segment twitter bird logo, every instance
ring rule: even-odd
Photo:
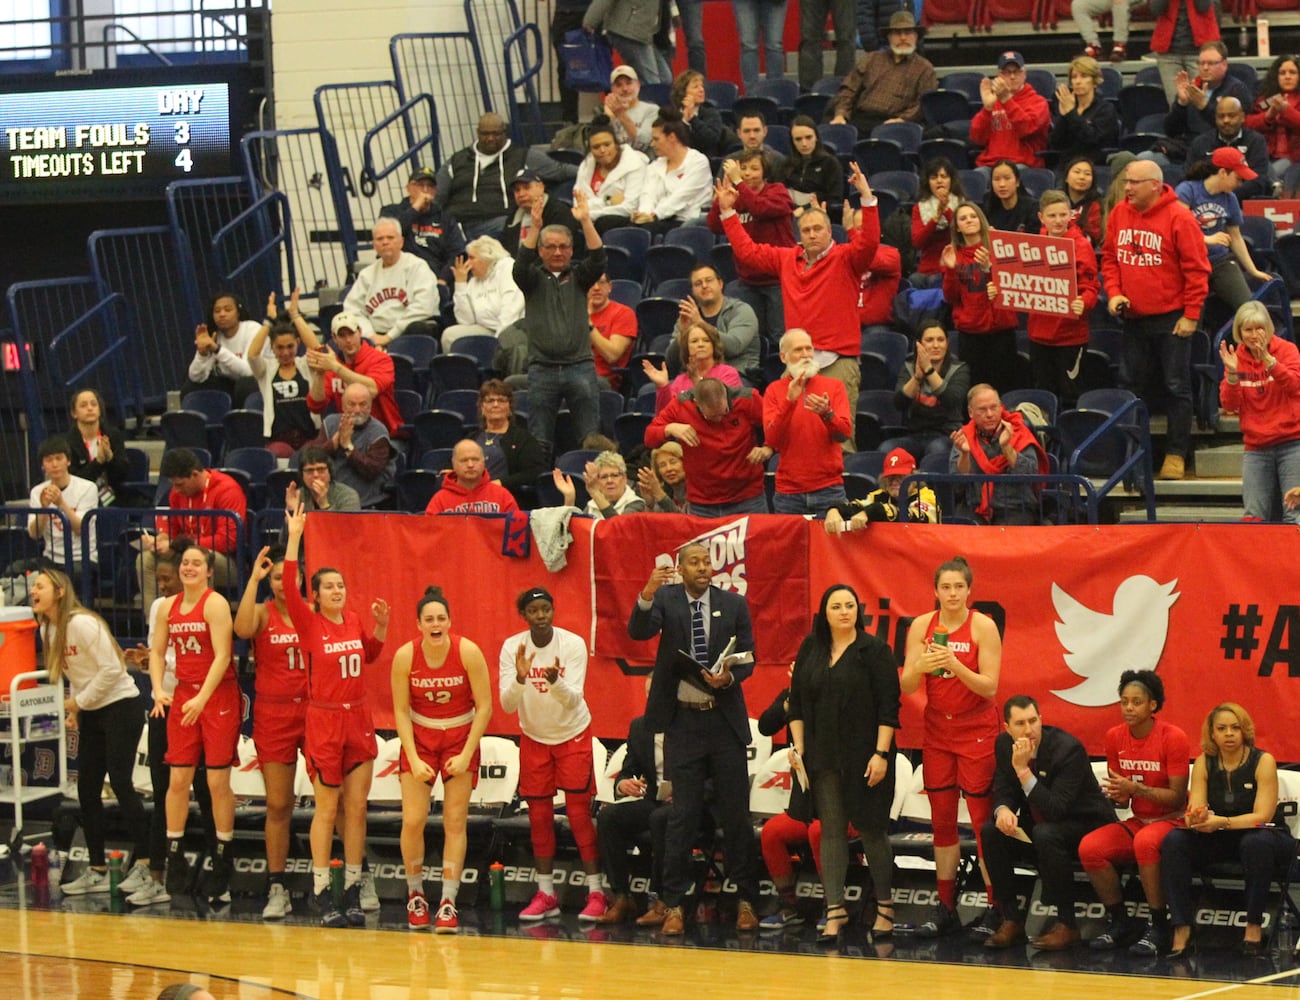
[[[1109,705],[1118,702],[1118,683],[1123,671],[1131,669],[1154,669],[1162,653],[1168,630],[1169,610],[1180,595],[1175,590],[1177,579],[1163,585],[1144,574],[1124,579],[1115,592],[1111,614],[1097,612],[1077,601],[1056,584],[1052,584],[1052,600],[1057,613],[1056,634],[1065,652],[1064,659],[1070,670],[1084,680],[1074,687],[1051,692],[1063,700],[1079,706],[1094,707]]]

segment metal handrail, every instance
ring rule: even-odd
[[[106,51],[109,46],[109,35],[113,32],[120,32],[126,35],[133,41],[144,49],[166,66],[172,66],[173,62],[165,57],[162,53],[155,50],[151,44],[143,39],[132,30],[117,22],[112,22],[104,26],[101,33],[101,45]]]
[[[430,94],[416,94],[366,132],[363,141],[363,170],[360,185],[361,193],[368,197],[372,196],[377,188],[377,183],[397,170],[404,164],[415,159],[418,153],[427,146],[431,146],[435,168],[442,166],[437,144],[438,130],[436,106]],[[379,169],[375,168],[372,147],[375,139],[400,117],[405,116],[421,102],[427,102],[431,125],[430,133],[416,143],[410,135],[409,118],[405,121],[411,145],[398,159]]]

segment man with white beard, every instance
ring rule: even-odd
[[[921,95],[938,88],[938,80],[933,64],[916,52],[918,36],[916,21],[910,11],[898,11],[891,16],[887,33],[888,48],[860,54],[855,67],[844,77],[834,104],[832,123],[856,125],[860,136],[867,136],[874,127],[886,122],[903,121],[922,122]]]
[[[764,395],[763,422],[766,445],[780,454],[773,507],[776,513],[809,514],[819,517],[846,500],[843,478],[843,456],[841,443],[850,437],[853,423],[843,382],[821,374],[816,364],[812,339],[806,330],[794,328],[787,331],[780,340],[780,358],[787,368],[784,377],[769,385]]]

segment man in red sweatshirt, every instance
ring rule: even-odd
[[[518,510],[515,498],[498,482],[493,481],[487,471],[483,451],[477,442],[468,439],[457,442],[452,455],[452,472],[444,478],[442,487],[434,494],[426,508],[425,514],[485,514],[506,513]]]
[[[1137,159],[1128,165],[1125,183],[1126,198],[1115,206],[1108,220],[1102,254],[1102,272],[1110,314],[1122,318],[1124,329],[1119,376],[1120,386],[1141,395],[1151,366],[1159,366],[1168,397],[1166,454],[1158,479],[1183,480],[1186,460],[1190,453],[1193,410],[1190,362],[1190,339],[1197,328],[1208,287],[1210,268],[1203,235],[1193,214],[1164,182],[1158,163]]]
[[[843,478],[843,455],[840,443],[851,434],[854,425],[842,384],[817,372],[812,341],[807,331],[798,328],[787,331],[780,340],[780,358],[786,366],[786,375],[769,385],[763,403],[763,424],[766,443],[781,455],[773,504],[775,512],[824,517],[827,511],[846,502]]]
[[[714,187],[724,232],[732,245],[736,263],[780,278],[786,325],[806,329],[814,339],[815,359],[821,374],[843,382],[850,413],[856,412],[860,375],[861,330],[858,321],[857,299],[862,272],[869,270],[880,241],[880,228],[875,196],[856,162],[850,164],[850,181],[860,194],[862,221],[847,245],[834,244],[830,219],[823,210],[807,208],[799,218],[800,247],[780,248],[756,243],[748,236],[735,209],[739,193],[725,176]],[[844,450],[853,450],[851,437],[844,442]]]
[[[973,144],[985,147],[976,159],[977,167],[990,168],[999,160],[1006,159],[1030,167],[1042,167],[1041,153],[1047,148],[1051,117],[1047,102],[1027,81],[1024,56],[1015,51],[1005,51],[998,58],[998,76],[981,80],[980,93],[983,106],[971,121],[970,136]]]
[[[323,346],[308,350],[306,357],[312,374],[307,402],[309,411],[320,414],[343,410],[342,402],[344,391],[350,384],[361,384],[368,389],[373,400],[374,413],[392,436],[402,425],[401,413],[395,397],[395,371],[392,357],[363,340],[364,319],[357,315],[344,312],[336,315],[331,325],[335,351]]]
[[[670,439],[681,443],[687,480],[687,497],[692,515],[719,519],[747,513],[767,513],[764,485],[765,464],[774,450],[759,444],[757,432],[763,425],[763,399],[757,390],[747,387],[728,387],[715,378],[706,378],[675,399],[657,414],[645,433],[645,445],[652,450]]]

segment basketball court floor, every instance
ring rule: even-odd
[[[572,915],[538,925],[520,925],[517,905],[499,913],[484,907],[462,911],[462,934],[452,937],[410,932],[401,903],[387,901],[365,928],[334,930],[317,927],[305,899],[296,896],[294,916],[276,925],[260,920],[261,901],[245,896],[215,910],[187,898],[144,911],[118,912],[108,896],[62,897],[57,888],[38,896],[29,888],[11,884],[0,889],[0,996],[9,1000],[72,998],[148,1000],[167,984],[185,981],[203,985],[219,1000],[295,997],[317,1000],[406,1000],[548,998],[606,1000],[617,996],[715,999],[833,997],[862,994],[990,1000],[1027,993],[1052,1000],[1095,1000],[1112,995],[1157,1000],[1277,998],[1300,985],[1300,965],[1292,953],[1295,929],[1281,928],[1267,958],[1241,959],[1222,947],[1206,948],[1187,961],[1172,963],[1091,952],[1085,946],[1066,953],[992,952],[958,938],[929,943],[902,935],[873,943],[861,929],[850,928],[836,947],[820,946],[810,925],[777,934],[738,934],[728,920],[690,925],[686,937],[674,940],[630,927],[582,929]]]

